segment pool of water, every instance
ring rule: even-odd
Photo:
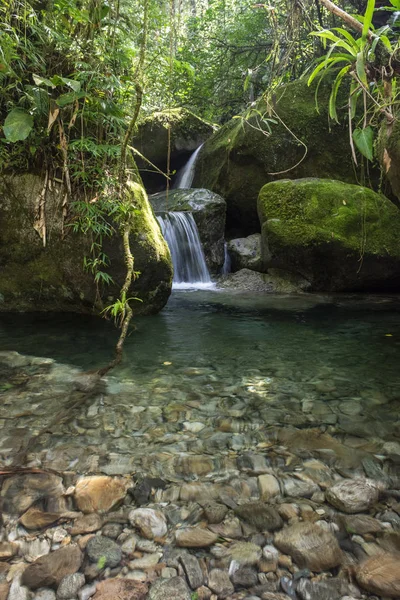
[[[121,472],[139,458],[149,470],[150,456],[168,453],[173,457],[187,453],[198,456],[208,453],[224,456],[256,447],[278,428],[318,428],[331,434],[352,447],[369,447],[378,452],[385,441],[397,440],[400,435],[400,299],[394,297],[337,296],[282,296],[234,294],[215,290],[174,291],[166,308],[156,316],[136,319],[134,330],[127,340],[123,362],[109,377],[106,393],[94,399],[90,407],[83,406],[73,420],[42,440],[37,453],[52,450],[47,459],[55,460],[54,449],[77,445],[90,448],[107,472]],[[23,354],[51,357],[57,361],[86,370],[106,364],[112,355],[118,333],[112,323],[86,316],[68,315],[4,315],[0,316],[0,350],[15,350]],[[28,425],[33,427],[36,417],[30,415]],[[27,427],[27,423],[18,421],[17,428]],[[24,396],[20,394],[19,401],[22,408]],[[91,470],[81,465],[81,470]]]

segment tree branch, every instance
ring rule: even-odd
[[[348,13],[337,6],[329,0],[318,0],[328,11],[337,16],[342,20],[350,27],[357,32],[362,33],[363,25]],[[368,33],[368,40],[370,41],[377,36],[370,30]]]

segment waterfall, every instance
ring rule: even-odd
[[[157,219],[160,224],[163,235],[170,249],[174,269],[173,288],[208,288],[213,287],[206,263],[196,224],[192,214],[189,212],[169,212],[162,215],[158,215]]]
[[[228,250],[228,245],[226,241],[224,243],[224,263],[222,267],[221,274],[226,275],[224,274],[229,274],[231,271],[231,259]]]
[[[190,157],[188,161],[179,171],[175,182],[173,188],[176,189],[190,189],[194,178],[196,162],[199,153],[201,149],[203,144],[197,148]]]

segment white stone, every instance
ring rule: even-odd
[[[165,517],[161,512],[148,508],[133,509],[129,514],[129,519],[132,525],[138,528],[144,537],[148,539],[160,538],[167,534],[167,525]]]
[[[258,477],[258,483],[260,494],[260,498],[264,501],[268,501],[272,498],[280,494],[280,488],[279,483],[275,476],[270,474],[263,474]]]

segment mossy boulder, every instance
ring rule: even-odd
[[[305,179],[274,181],[262,187],[258,200],[258,212],[262,230],[262,256],[265,269],[272,267],[284,269],[300,275],[310,282],[313,291],[379,291],[400,289],[400,211],[391,201],[367,188],[333,180],[309,178]]]
[[[168,147],[170,147],[170,171],[176,171],[184,165],[191,153],[201,145],[214,131],[213,126],[200,118],[190,111],[183,108],[176,108],[152,113],[140,123],[136,134],[133,140],[134,147],[147,159],[165,173],[167,169],[168,155]],[[157,188],[164,189],[166,185],[166,179],[161,174],[157,174],[144,160],[137,158],[139,168],[147,189],[157,192]],[[150,174],[148,169],[153,170]]]
[[[390,184],[392,192],[400,202],[400,120],[395,120],[390,124],[385,121],[382,124],[380,130],[376,146],[378,156],[382,170]]]
[[[116,234],[104,240],[104,249],[110,260],[108,271],[115,283],[96,287],[92,273],[84,270],[83,263],[85,256],[90,256],[91,234],[76,234],[70,225],[73,221],[63,223],[60,208],[62,204],[61,190],[56,183],[46,195],[45,213],[47,228],[47,242],[45,247],[34,226],[38,200],[44,183],[41,177],[31,174],[3,177],[0,181],[0,221],[2,225],[0,232],[0,311],[17,310],[91,312],[111,303],[116,300],[125,276],[125,268],[121,236]],[[165,305],[170,293],[172,282],[172,265],[169,252],[146,195],[135,194],[135,205],[139,212],[135,217],[136,225],[131,236],[131,246],[135,261],[135,270],[140,271],[140,275],[132,287],[131,295],[139,297],[143,302],[135,302],[133,306],[135,314],[144,314],[157,312]],[[134,190],[131,186],[127,191],[133,200]]]
[[[325,177],[355,183],[357,175],[352,162],[346,115],[344,110],[341,125],[328,120],[328,100],[331,89],[331,83],[323,81],[320,86],[318,95],[319,113],[316,107],[314,86],[308,87],[306,79],[302,79],[279,87],[268,106],[264,100],[260,100],[248,119],[234,118],[225,125],[206,141],[198,157],[193,187],[205,187],[222,195],[227,203],[227,227],[236,237],[245,236],[259,231],[257,212],[257,196],[262,186],[266,183],[277,179],[313,177]],[[260,115],[273,118],[275,122],[264,123]],[[338,98],[338,106],[347,105],[345,98]],[[371,177],[375,174],[371,168]]]
[[[216,274],[220,273],[224,262],[224,239],[226,208],[226,204],[223,198],[217,194],[205,189],[177,189],[169,192],[167,197],[166,192],[161,192],[148,197],[156,214],[168,211],[191,211],[198,229],[208,268],[212,274]]]

